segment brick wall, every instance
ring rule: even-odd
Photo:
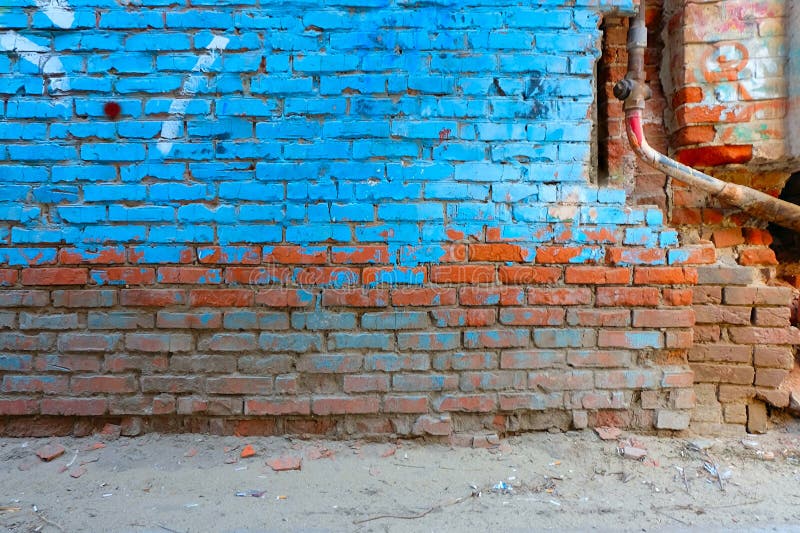
[[[782,65],[791,22],[782,2],[711,1],[707,2],[667,1],[662,19],[661,2],[648,2],[649,45],[646,56],[648,82],[654,97],[647,102],[649,115],[647,137],[658,150],[681,157],[680,153],[713,154],[716,160],[685,160],[722,179],[741,183],[778,196],[794,165],[787,152],[773,149],[780,144],[787,146],[786,79]],[[616,169],[616,180],[633,189],[632,199],[643,198],[665,206],[667,219],[680,233],[684,242],[714,244],[717,265],[700,268],[700,285],[694,290],[694,307],[697,318],[690,358],[696,374],[697,407],[693,413],[692,428],[705,432],[740,430],[745,423],[751,430],[763,430],[763,402],[780,407],[787,406],[788,392],[778,388],[793,362],[798,338],[790,323],[793,312],[791,290],[777,277],[796,272],[794,265],[778,265],[770,232],[763,221],[755,220],[676,180],[667,180],[631,158],[624,137],[621,106],[608,99],[610,147],[623,142],[623,150],[609,149],[609,169]],[[625,74],[627,20],[607,17],[602,65],[613,74],[606,77],[605,93],[611,98],[612,84]],[[735,164],[721,156],[739,142],[759,155]],[[779,233],[786,250],[777,249],[781,258],[793,255],[792,240]],[[733,50],[746,54],[748,61],[733,63]],[[772,295],[749,300],[735,295]],[[763,352],[781,354],[767,361]],[[753,348],[755,336],[766,346]],[[768,325],[767,312],[774,318]]]
[[[0,232],[0,434],[82,433],[109,420],[161,429],[191,429],[222,433],[433,434],[615,424],[642,428],[685,429],[695,400],[688,357],[694,322],[690,287],[698,280],[694,266],[715,261],[710,245],[681,245],[658,207],[627,207],[624,191],[591,185],[595,62],[600,50],[599,16],[613,9],[632,10],[631,2],[546,2],[528,6],[494,0],[428,5],[382,0],[295,1],[272,7],[245,1],[188,6],[152,0],[127,8],[111,0],[72,0],[58,4],[38,2],[0,8],[0,45],[6,52],[1,78]]]

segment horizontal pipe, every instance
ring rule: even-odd
[[[720,180],[681,163],[653,149],[646,140],[643,128],[643,112],[647,95],[644,70],[644,57],[646,42],[641,36],[647,33],[644,18],[646,0],[641,0],[639,11],[630,25],[628,43],[629,58],[626,79],[632,89],[626,92],[625,101],[626,128],[629,141],[635,154],[647,164],[671,177],[710,194],[714,198],[738,208],[752,216],[800,233],[800,206],[771,196],[755,189]]]

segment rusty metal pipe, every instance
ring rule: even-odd
[[[644,58],[647,45],[647,31],[645,21],[645,8],[646,0],[641,0],[639,10],[630,25],[628,37],[628,71],[624,79],[617,83],[614,89],[615,96],[624,102],[627,135],[632,148],[638,157],[654,168],[693,187],[703,190],[712,196],[753,216],[800,233],[800,206],[773,197],[755,189],[717,179],[681,163],[653,149],[646,140],[643,129],[643,113],[646,101],[651,95],[646,84],[644,68]]]

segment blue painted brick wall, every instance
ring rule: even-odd
[[[396,0],[296,0],[278,3],[235,0],[186,7],[166,0],[142,0],[127,8],[115,0],[65,0],[58,3],[0,0],[0,117],[0,239],[6,247],[31,244],[164,243],[372,242],[421,243],[441,240],[452,229],[469,234],[478,225],[547,222],[546,204],[563,199],[549,196],[545,184],[587,183],[591,169],[591,113],[600,15],[612,9],[631,11],[634,0],[529,1],[486,0],[419,3]],[[581,223],[631,223],[614,210],[581,213]],[[658,232],[629,233],[628,241],[658,247]],[[118,104],[119,116],[108,116],[107,105]],[[619,205],[625,200],[607,192],[603,194]]]

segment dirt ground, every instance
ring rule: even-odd
[[[459,448],[416,441],[380,443],[150,434],[135,438],[0,439],[0,528],[10,531],[86,532],[439,531],[636,531],[800,531],[800,423],[791,420],[761,436],[664,438],[623,434],[616,440],[601,440],[596,432],[540,433],[511,437],[486,448]],[[47,463],[35,454],[48,443],[63,445],[65,453]],[[267,463],[275,459],[302,459],[300,470],[275,471]],[[626,446],[629,454],[645,448],[647,454],[641,461],[619,455]],[[249,443],[256,455],[240,457]]]

